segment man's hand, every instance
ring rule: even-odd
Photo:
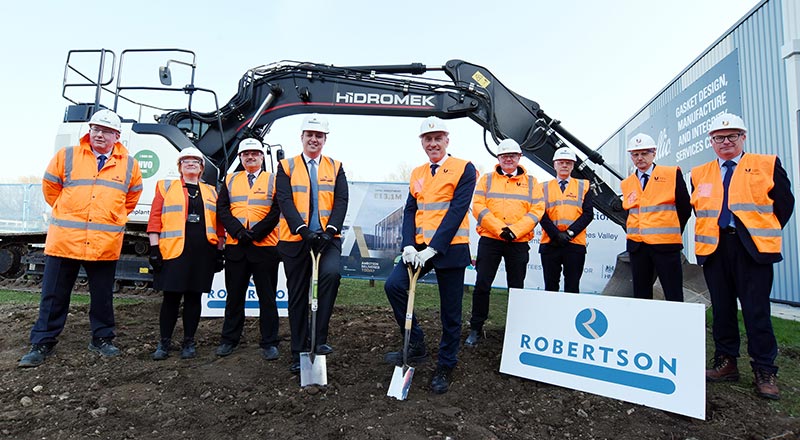
[[[298,232],[302,239],[306,243],[313,248],[313,244],[318,238],[319,234],[310,230],[310,228],[303,226]]]
[[[425,266],[427,262],[437,254],[436,250],[430,247],[428,247],[420,251],[416,254],[414,258],[414,268],[421,268]]]
[[[150,251],[149,262],[154,271],[155,272],[159,272],[163,267],[163,258],[161,254],[160,249],[157,245],[151,245]]]
[[[224,251],[220,249],[218,250],[217,250],[215,262],[214,271],[216,273],[221,271],[224,269],[225,265]]]
[[[413,265],[416,256],[418,252],[413,246],[407,246],[403,248],[402,256],[402,260],[404,264],[409,265],[409,264]]]
[[[558,240],[560,244],[565,244],[570,242],[572,237],[565,231],[560,231],[558,234]]]
[[[316,252],[320,253],[324,251],[331,243],[334,237],[330,232],[326,230],[325,232],[318,234],[318,239],[316,240],[318,248]]]
[[[247,229],[244,229],[240,230],[236,237],[240,245],[250,244],[253,240],[253,235],[251,231]]]
[[[516,236],[512,230],[508,227],[504,227],[500,233],[500,237],[504,240],[508,242],[513,242],[516,238]]]

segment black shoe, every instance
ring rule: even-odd
[[[54,353],[55,349],[55,344],[32,344],[30,351],[22,357],[18,364],[18,367],[23,368],[29,368],[36,367],[44,363],[46,358]]]
[[[195,358],[197,353],[196,352],[196,343],[192,340],[184,341],[183,347],[180,355],[181,359],[188,359]]]
[[[316,348],[315,354],[320,355],[325,355],[332,354],[334,350],[333,349],[330,345],[326,344],[320,344],[322,345],[317,345]]]
[[[451,380],[451,374],[453,369],[451,368],[439,365],[436,369],[434,373],[433,377],[431,381],[431,390],[436,394],[442,394],[448,391]]]
[[[480,330],[471,330],[469,334],[464,343],[465,346],[473,348],[477,346],[480,339],[482,339]]]
[[[278,359],[279,355],[279,351],[277,347],[275,346],[271,346],[269,347],[263,348],[261,351],[262,356],[264,359],[269,361]]]
[[[114,357],[120,354],[120,350],[112,344],[112,339],[108,338],[99,338],[91,341],[88,346],[88,350],[95,353],[99,354],[104,357]]]
[[[301,369],[299,360],[293,360],[289,367],[289,371],[292,373],[299,373]]]
[[[229,355],[233,352],[236,347],[236,344],[225,343],[221,343],[218,347],[215,352],[216,356],[223,357],[225,357]]]
[[[413,342],[409,344],[408,353],[408,364],[426,361],[428,358],[428,353],[424,341],[415,343]],[[403,358],[403,352],[402,350],[385,353],[384,360],[385,362],[391,365],[402,366],[404,361]]]
[[[170,346],[171,342],[170,339],[162,339],[158,344],[156,349],[151,356],[154,361],[166,360],[169,355]]]

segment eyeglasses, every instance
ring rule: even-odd
[[[647,150],[649,151],[639,152],[635,152],[637,151],[631,152],[630,153],[631,157],[634,158],[643,157],[653,153],[655,152],[651,150]]]
[[[715,136],[711,136],[712,141],[715,143],[723,143],[726,139],[730,142],[736,142],[740,137],[744,133],[735,133],[725,136],[719,135]]]
[[[105,128],[97,126],[92,126],[91,128],[90,126],[90,131],[94,134],[98,134],[109,135],[115,134],[119,133],[115,130],[109,128]]]
[[[203,162],[202,161],[195,159],[183,159],[179,162],[181,162],[181,164],[188,164],[199,165]]]

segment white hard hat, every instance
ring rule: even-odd
[[[318,114],[314,113],[315,114],[310,114],[305,117],[301,125],[301,131],[315,131],[325,133],[329,133],[329,126],[328,122],[326,118]]]
[[[517,154],[521,154],[522,151],[519,145],[515,140],[511,139],[504,139],[498,144],[497,151],[497,155],[517,153]]]
[[[240,141],[238,148],[237,154],[241,154],[242,152],[249,151],[260,151],[263,155],[263,147],[262,143],[258,140],[254,138],[247,138]]]
[[[627,150],[628,152],[638,150],[653,149],[657,148],[656,144],[652,137],[646,134],[642,133],[638,133],[629,140]]]
[[[731,113],[722,113],[713,120],[708,132],[709,135],[716,131],[726,129],[738,129],[745,132],[748,131],[741,117]]]
[[[110,110],[104,109],[98,111],[94,113],[89,122],[89,125],[97,125],[113,129],[120,133],[121,129],[121,121],[118,115]]]
[[[430,116],[425,119],[422,123],[420,127],[420,136],[433,132],[440,132],[449,133],[449,132],[445,123],[442,119],[434,116]]]
[[[204,162],[204,156],[200,150],[194,147],[189,147],[181,150],[178,156],[178,164],[182,159],[190,157],[200,159],[202,165]]]
[[[560,160],[570,160],[574,162],[578,159],[575,154],[569,147],[562,147],[555,151],[552,161]]]

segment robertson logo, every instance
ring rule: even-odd
[[[574,321],[574,327],[578,334],[589,341],[575,341],[558,337],[521,335],[519,360],[521,364],[538,368],[663,394],[671,394],[675,392],[676,386],[672,379],[677,376],[678,362],[677,358],[651,353],[633,351],[625,347],[615,346],[614,341],[600,342],[610,329],[610,324],[605,314],[594,308],[586,308],[577,314]]]
[[[401,106],[428,107],[435,107],[434,96],[415,95],[413,94],[399,95],[388,93],[384,94],[347,92],[343,93],[337,92],[335,103],[354,104],[371,104]]]

